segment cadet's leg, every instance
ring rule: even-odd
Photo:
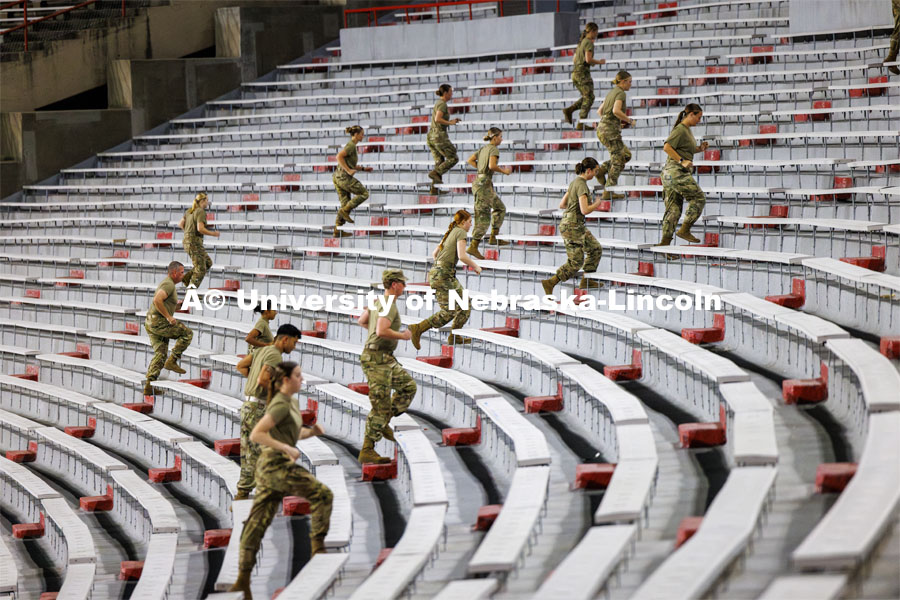
[[[152,388],[150,388],[149,383],[157,380],[166,361],[168,350],[168,338],[157,334],[154,329],[145,324],[145,329],[148,334],[154,354],[148,366],[146,375],[147,383],[143,392],[147,395],[152,395]]]
[[[683,200],[680,194],[671,189],[667,188],[664,191],[664,203],[665,209],[662,224],[662,240],[659,245],[668,245],[671,241],[682,212]]]
[[[168,360],[176,362],[179,361],[183,353],[189,346],[192,340],[193,335],[193,331],[181,322],[179,320],[175,325],[171,325],[171,337],[177,338],[171,354]]]
[[[484,186],[475,191],[474,214],[474,221],[472,231],[472,238],[473,242],[482,240],[490,225],[491,219],[491,195],[493,191],[492,187],[488,186]]]
[[[596,272],[602,255],[602,248],[592,234],[585,229],[583,240],[583,246],[585,254],[585,258],[583,268],[585,274]],[[586,276],[582,278],[579,288],[584,289],[599,289],[603,284],[597,280],[589,279]]]
[[[454,316],[454,312],[449,309],[449,297],[450,283],[443,277],[431,277],[430,282],[431,287],[434,289],[436,298],[441,310],[427,319],[427,324],[428,328],[439,328],[450,322]]]
[[[509,245],[509,241],[505,240],[498,240],[497,235],[506,215],[506,207],[498,195],[494,192],[491,204],[492,209],[491,214],[491,233],[489,243],[493,245],[505,246]]]
[[[311,523],[310,534],[312,553],[315,554],[324,551],[324,539],[329,531],[330,519],[333,503],[333,493],[329,488],[314,477],[310,472],[296,464],[291,464],[288,469],[286,476],[286,484],[289,491],[284,495],[291,495],[304,497],[310,502],[311,514]]]
[[[255,471],[257,461],[261,452],[261,447],[257,444],[250,441],[249,437],[252,430],[262,417],[264,410],[260,410],[259,402],[254,401],[245,401],[241,408],[240,440],[241,456],[239,481],[237,485],[238,494],[234,500],[246,499],[255,486]]]
[[[595,99],[593,81],[590,77],[580,80],[579,87],[582,95],[579,116],[582,121],[587,118]],[[593,127],[588,126],[586,127],[583,123],[579,122],[575,129],[593,129]]]
[[[349,190],[355,197],[346,204],[346,212],[348,213],[364,202],[369,198],[369,192],[361,182],[354,178],[353,178],[349,186]]]
[[[682,226],[682,231],[689,232],[692,226],[699,218],[705,206],[706,200],[703,192],[693,178],[689,176],[682,189],[681,194],[688,203],[688,207],[685,211],[685,217]]]
[[[892,8],[894,21],[894,25],[892,33],[890,37],[890,46],[888,54],[884,62],[892,62],[896,61],[900,47],[900,0],[892,0]],[[900,68],[893,66],[888,68],[892,74],[900,74]]]
[[[471,309],[459,307],[454,310],[453,325],[454,328],[462,328],[470,317]],[[459,281],[454,277],[450,283],[450,289],[458,294],[460,298],[463,296],[463,289]]]
[[[248,577],[256,563],[256,556],[265,533],[278,509],[285,493],[268,488],[258,489],[248,517],[244,524],[240,540],[239,567],[241,574],[246,573]]]
[[[192,245],[190,255],[193,265],[191,282],[195,287],[199,287],[207,272],[212,265],[212,261],[205,249],[206,248],[193,246]]]
[[[458,163],[458,156],[456,147],[446,138],[438,141],[438,148],[444,160],[434,169],[438,174],[442,176]]]
[[[435,172],[438,172],[439,166],[443,163],[444,159],[443,155],[439,150],[435,140],[427,137],[427,145],[432,155],[435,164],[434,169]]]
[[[384,353],[378,352],[364,351],[360,359],[362,369],[367,378],[369,389],[369,397],[371,408],[366,421],[364,443],[358,459],[361,464],[369,463],[384,464],[390,462],[390,458],[382,457],[375,452],[374,446],[383,436],[383,430],[390,420],[390,368],[385,361]]]
[[[414,397],[417,389],[417,385],[409,373],[405,371],[395,358],[390,365],[391,383],[394,392],[390,402],[390,413],[391,417],[400,415],[406,412]]]
[[[572,278],[584,264],[584,257],[583,228],[564,225],[560,227],[560,231],[565,243],[567,262],[558,269],[555,276],[555,282],[553,278],[549,280],[555,285],[560,282],[566,281]]]
[[[608,140],[610,143],[607,147],[610,152],[610,158],[606,183],[607,187],[617,185],[618,178],[624,168],[625,164],[631,160],[632,156],[630,150],[625,146],[620,133]]]

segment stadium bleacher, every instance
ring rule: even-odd
[[[394,461],[375,470],[356,462],[371,404],[359,360],[364,338],[359,309],[316,305],[307,296],[379,292],[381,270],[401,267],[409,279],[406,300],[426,294],[432,252],[456,209],[472,207],[472,173],[461,160],[438,187],[447,195],[432,196],[424,127],[439,83],[455,87],[450,111],[463,120],[450,131],[462,159],[480,147],[488,126],[505,130],[500,162],[514,171],[493,184],[508,207],[501,248],[488,245],[481,275],[461,267],[457,278],[473,297],[532,295],[565,259],[558,203],[582,156],[608,157],[592,131],[572,132],[559,113],[576,95],[569,78],[573,45],[496,54],[362,62],[305,57],[190,115],[0,202],[0,528],[0,598],[38,598],[44,590],[73,598],[224,598],[237,576],[240,533],[252,500],[234,501],[239,471],[236,453],[244,379],[235,370],[254,316],[239,306],[240,291],[304,296],[278,313],[274,324],[293,323],[305,332],[293,357],[305,370],[299,404],[325,427],[326,437],[299,441],[300,463],[335,493],[326,554],[307,556],[308,516],[285,509],[265,535],[252,583],[257,598],[341,598],[883,598],[900,596],[900,144],[900,82],[883,77],[889,30],[873,26],[802,36],[789,34],[787,0],[578,1],[580,20],[599,24],[596,54],[608,63],[593,72],[599,99],[618,68],[635,75],[626,105],[637,124],[622,133],[633,155],[612,191],[624,194],[586,219],[603,249],[594,297],[630,290],[653,298],[717,296],[722,305],[709,310],[555,306],[475,309],[464,328],[427,331],[420,351],[401,341],[395,355],[419,386],[409,412],[392,420],[397,442],[380,441],[376,450]],[[153,350],[141,324],[170,259],[187,263],[177,222],[198,191],[210,194],[209,224],[223,236],[203,242],[214,262],[199,296],[216,291],[224,306],[177,315],[195,334],[182,360],[184,379],[165,372],[145,398],[142,381]],[[711,146],[695,163],[708,203],[693,231],[704,243],[661,248],[663,142],[686,102],[700,102],[705,114],[693,133]],[[330,224],[339,205],[330,178],[346,125],[365,127],[359,163],[375,170],[359,176],[372,195],[335,239]],[[404,327],[428,316],[400,303]],[[466,20],[469,9],[447,9],[440,20]],[[497,6],[487,4],[474,17],[499,19]],[[414,23],[437,17],[430,9],[408,13]],[[470,344],[446,346],[450,332],[473,339]],[[584,301],[588,291],[559,286]]]

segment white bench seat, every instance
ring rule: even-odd
[[[725,569],[744,551],[754,532],[775,481],[776,469],[769,467],[739,467],[731,470],[727,480],[710,505],[697,532],[684,544],[671,554],[642,584],[635,593],[635,597],[646,599],[688,599],[703,597]]]
[[[0,388],[21,389],[28,390],[35,393],[51,397],[58,400],[61,404],[70,405],[74,405],[80,409],[85,410],[101,402],[97,399],[60,387],[6,375],[0,375]]]
[[[168,500],[156,489],[132,470],[127,469],[112,472],[111,477],[126,493],[138,502],[147,514],[151,524],[151,541],[153,535],[164,533],[178,533],[181,529],[180,523],[177,517],[172,503]]]
[[[615,424],[619,425],[647,423],[648,418],[643,406],[637,398],[609,379],[589,366],[582,364],[567,364],[559,367],[560,373],[574,381],[608,410]]]
[[[58,598],[63,598],[75,600],[87,600],[92,597],[92,590],[95,584],[96,569],[97,567],[96,563],[84,563],[70,564],[66,566],[64,578],[60,588]]]
[[[41,351],[18,346],[0,345],[0,354],[5,354],[26,357],[31,357],[39,355]]]
[[[720,223],[734,225],[760,225],[765,224],[785,226],[806,227],[814,229],[829,229],[849,231],[881,231],[887,224],[882,222],[858,220],[817,218],[780,218],[727,216],[717,215],[714,219]]]
[[[329,530],[324,542],[326,548],[343,548],[349,546],[352,533],[352,509],[350,496],[348,490],[343,467],[335,464],[325,464],[315,467],[315,477],[333,492],[333,504]]]
[[[122,342],[128,344],[135,344],[153,348],[148,336],[144,335],[134,335],[112,332],[84,332],[89,337],[114,342]],[[184,352],[183,355],[195,359],[205,359],[214,353],[209,350],[196,348],[190,345]]]
[[[793,310],[744,292],[729,293],[722,296],[722,301],[725,306],[731,306],[740,311],[774,322],[778,316],[793,314]]]
[[[338,461],[337,457],[328,445],[318,437],[314,436],[298,441],[296,445],[302,454],[314,469],[322,465],[337,465]]]
[[[792,311],[789,313],[783,313],[775,316],[775,321],[793,328],[801,332],[807,338],[817,343],[823,343],[827,340],[832,339],[849,338],[850,334],[840,327],[831,322],[816,316],[797,311]]]
[[[511,440],[516,458],[517,467],[525,467],[550,464],[551,458],[546,439],[542,432],[525,418],[502,397],[480,399],[476,401],[478,408],[494,426],[499,428]]]
[[[483,340],[492,344],[530,354],[538,360],[551,368],[556,369],[565,365],[576,365],[581,363],[553,347],[537,342],[516,338],[501,334],[475,329],[453,329],[453,333],[460,336]]]
[[[793,565],[802,570],[852,570],[868,557],[883,534],[895,518],[900,496],[900,451],[897,446],[897,434],[900,429],[900,412],[896,409],[885,413],[871,414],[864,449],[855,474],[828,512],[791,555]],[[893,387],[893,398],[897,397],[897,387]]]
[[[96,446],[76,437],[71,436],[60,430],[53,427],[40,427],[34,430],[36,435],[69,453],[76,455],[83,461],[90,464],[95,468],[105,473],[120,470],[127,470],[129,466],[108,454]]]
[[[553,597],[571,600],[591,600],[596,597],[606,581],[619,564],[628,554],[638,529],[633,525],[612,525],[591,527],[578,544],[565,557],[544,581],[536,593],[536,597],[549,598]]]
[[[24,328],[29,330],[47,332],[64,333],[74,335],[83,335],[87,333],[87,329],[63,325],[56,325],[47,323],[32,321],[26,321],[6,319],[0,319],[0,327],[17,328]]]
[[[441,465],[431,443],[421,430],[408,430],[395,433],[397,444],[409,471],[413,506],[449,503]]]
[[[317,600],[324,595],[338,577],[349,557],[349,553],[315,554],[281,592],[278,597],[287,600]]]
[[[156,533],[150,536],[141,576],[131,595],[134,600],[163,600],[169,597],[169,587],[174,574],[178,539],[178,533]]]
[[[53,522],[60,531],[66,545],[67,564],[90,563],[96,562],[97,553],[92,536],[88,527],[78,516],[66,500],[61,497],[43,499],[41,503],[46,519]]]
[[[233,522],[232,531],[219,574],[214,585],[216,591],[227,591],[237,579],[240,548],[240,541],[244,524],[248,517],[253,504],[253,499],[233,501],[232,506]],[[267,533],[271,533],[271,528]]]
[[[779,457],[774,422],[774,409],[766,398],[752,382],[741,382],[739,383],[726,383],[719,386],[720,394],[725,401],[730,415],[732,415],[728,440],[731,445],[733,458],[738,466],[776,465]]]
[[[807,597],[819,600],[836,600],[841,597],[844,590],[848,583],[846,574],[826,574],[817,574],[785,575],[777,578],[770,584],[759,598],[759,600],[795,600]]]
[[[900,410],[900,374],[887,358],[858,338],[846,338],[844,339],[830,339],[825,342],[825,346],[852,369],[859,380],[865,402],[869,412],[893,411]]]
[[[367,396],[356,392],[339,384],[331,383],[321,385],[316,388],[321,393],[335,397],[343,403],[353,405],[362,411],[367,414],[371,409],[371,404]],[[420,428],[418,424],[409,414],[405,413],[393,418],[390,423],[392,429],[396,432],[406,430],[415,430]]]
[[[18,583],[18,569],[14,558],[8,547],[5,535],[0,535],[0,594],[16,594]]]
[[[601,525],[620,523],[633,523],[637,526],[641,526],[641,518],[648,507],[657,476],[658,466],[658,459],[621,460],[617,464],[611,480],[593,517],[594,524]],[[641,427],[649,430],[649,425],[641,426],[625,426],[617,429]],[[624,436],[625,432],[620,432],[620,436]]]
[[[514,570],[538,522],[540,514],[546,501],[550,470],[550,466],[537,466],[533,467],[520,467],[516,469],[499,515],[484,537],[468,563],[467,570],[469,574],[500,572],[510,572]]]
[[[178,443],[178,451],[184,456],[188,457],[204,467],[208,472],[219,480],[232,497],[237,494],[237,484],[240,477],[240,466],[235,462],[218,454],[201,442],[193,441],[187,441]]]
[[[357,587],[351,596],[351,600],[369,600],[375,598],[387,600],[397,598],[415,578],[429,560],[444,530],[447,507],[444,503],[414,507],[410,512],[403,535],[396,544],[387,558],[374,572]]]
[[[678,336],[662,329],[647,329],[636,333],[637,337],[653,347],[703,373],[718,384],[732,382],[749,381],[749,375],[728,359],[706,350],[702,349]]]
[[[471,579],[451,581],[435,596],[434,600],[487,600],[499,587],[499,580],[491,578],[481,578],[479,579]]]
[[[435,366],[415,359],[405,358],[397,358],[398,362],[408,371],[430,375],[462,391],[465,395],[473,400],[498,397],[499,393],[493,388],[477,378],[455,370]]]
[[[0,456],[0,474],[22,487],[29,496],[39,501],[46,499],[57,498],[61,498],[61,494],[26,467]]]
[[[211,406],[217,407],[228,413],[234,414],[239,416],[241,407],[243,403],[242,401],[227,395],[208,390],[191,384],[179,381],[173,381],[159,380],[152,383],[153,387],[171,391],[182,395],[188,398],[196,398]]]

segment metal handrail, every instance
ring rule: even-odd
[[[0,10],[7,10],[17,5],[23,6],[23,23],[14,27],[0,31],[0,36],[16,31],[20,29],[24,29],[24,50],[28,51],[28,27],[30,26],[95,3],[99,0],[87,0],[81,3],[55,12],[35,20],[28,21],[28,0],[15,0],[0,6]],[[121,1],[121,15],[124,19],[126,12],[125,0]]]

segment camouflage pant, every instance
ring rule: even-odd
[[[202,244],[192,243],[185,241],[184,246],[184,250],[189,256],[193,264],[193,268],[185,272],[183,280],[185,286],[192,285],[199,287],[206,274],[211,267],[213,262],[206,251]]]
[[[488,180],[479,181],[480,177],[473,184],[473,190],[475,198],[474,205],[474,225],[472,231],[472,240],[479,241],[483,238],[489,227],[498,231],[505,218],[506,212],[506,207],[494,190],[492,183]]]
[[[892,0],[892,9],[894,22],[893,29],[890,39],[890,47],[888,57],[891,61],[896,60],[900,46],[900,0]]]
[[[365,349],[360,358],[361,366],[369,384],[369,399],[372,407],[367,418],[365,430],[365,438],[377,442],[381,439],[383,430],[393,417],[406,412],[418,388],[414,380],[400,365],[394,356],[388,352]],[[394,393],[392,398],[391,393],[392,388]]]
[[[250,441],[249,436],[253,429],[265,414],[265,407],[262,403],[255,401],[245,401],[241,408],[240,441],[240,449],[241,457],[240,476],[237,486],[238,491],[248,496],[255,486],[255,472],[258,459],[262,449],[260,445]]]
[[[449,141],[449,136],[445,134],[439,135],[429,135],[427,139],[427,143],[435,162],[435,172],[442,176],[458,163],[458,157],[456,147]]]
[[[459,308],[450,309],[449,291],[453,290],[462,298],[463,288],[455,276],[455,269],[451,269],[441,266],[434,266],[429,274],[428,280],[431,287],[435,290],[437,302],[441,308],[439,312],[431,316],[428,321],[431,328],[440,328],[453,320],[453,328],[461,328],[469,319],[471,310]]]
[[[594,92],[594,87],[593,80],[590,75],[577,74],[573,74],[572,79],[574,85],[581,94],[581,98],[572,105],[572,109],[580,109],[579,115],[582,120],[587,118],[595,99]]]
[[[347,176],[346,173],[342,176],[336,174],[333,178],[333,183],[338,194],[340,202],[341,208],[348,208],[348,211],[353,210],[369,198],[369,192],[361,182],[354,177]]]
[[[705,196],[689,171],[676,164],[667,163],[662,172],[661,176],[664,192],[665,210],[662,225],[662,235],[669,238],[673,235],[682,212],[683,202],[687,201],[689,205],[685,213],[683,227],[688,228],[694,224],[701,214],[706,202]]]
[[[258,481],[257,492],[248,517],[244,524],[240,541],[239,570],[250,570],[255,566],[257,553],[264,535],[285,496],[302,496],[310,502],[311,512],[310,538],[325,537],[329,529],[333,500],[333,493],[307,470],[293,463],[281,452],[266,447],[258,462],[256,477]]]
[[[607,172],[606,181],[606,186],[612,186],[617,185],[619,176],[623,169],[626,163],[630,161],[632,157],[630,150],[623,144],[621,133],[621,127],[615,124],[602,120],[597,129],[597,136],[600,142],[606,147],[610,154],[610,159],[604,163]]]
[[[169,339],[177,339],[170,356],[176,361],[180,360],[182,354],[189,346],[194,332],[181,322],[171,324],[159,314],[145,318],[145,329],[148,334],[154,354],[150,362],[146,375],[148,381],[156,381],[167,359]]]
[[[602,253],[602,248],[594,237],[583,224],[575,224],[561,223],[560,232],[565,242],[567,257],[567,262],[557,270],[556,275],[560,282],[566,281],[574,276],[582,267],[586,273],[596,272]]]

